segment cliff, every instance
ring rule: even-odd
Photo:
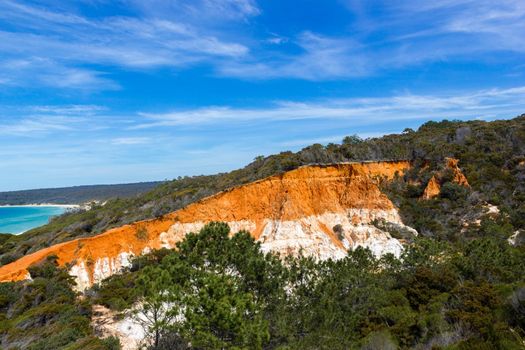
[[[369,247],[376,256],[389,252],[399,256],[402,249],[400,242],[372,224],[376,219],[403,226],[395,205],[378,189],[379,180],[391,180],[397,173],[401,174],[412,165],[407,161],[388,162],[347,163],[325,166],[307,166],[214,195],[157,219],[142,221],[116,228],[94,237],[78,239],[52,246],[21,258],[13,263],[0,267],[0,281],[9,281],[30,278],[27,268],[49,255],[57,255],[59,265],[67,266],[76,279],[79,288],[83,289],[111,275],[129,264],[130,257],[163,247],[172,248],[189,232],[198,230],[209,221],[223,221],[229,224],[233,232],[249,230],[265,251],[272,251],[282,254],[305,254],[319,259],[342,258],[348,250],[360,246]]]

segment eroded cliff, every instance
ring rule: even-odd
[[[426,200],[434,198],[440,195],[441,191],[441,184],[439,179],[443,176],[446,171],[450,171],[452,174],[451,182],[466,187],[470,187],[467,179],[457,164],[459,163],[458,159],[450,158],[445,158],[445,162],[442,169],[434,174],[429,181],[423,193],[421,198]]]
[[[57,255],[59,265],[67,266],[76,279],[79,288],[83,289],[115,273],[129,264],[130,257],[163,247],[172,248],[189,232],[198,230],[209,221],[226,221],[234,232],[247,229],[261,244],[263,250],[276,252],[280,254],[303,254],[320,259],[343,258],[347,250],[362,246],[370,248],[374,254],[392,253],[398,256],[402,249],[401,243],[373,224],[377,220],[398,225],[404,225],[393,203],[380,190],[378,185],[381,180],[391,180],[397,173],[401,174],[412,165],[407,161],[385,162],[348,163],[325,166],[314,165],[304,167],[217,194],[190,205],[185,208],[156,219],[138,222],[111,230],[97,236],[73,240],[38,251],[0,268],[0,282],[30,278],[27,268],[49,255]]]

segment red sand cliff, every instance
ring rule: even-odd
[[[409,161],[390,162],[347,163],[327,166],[307,166],[217,194],[157,219],[142,221],[110,230],[94,237],[77,239],[52,246],[21,258],[13,263],[0,267],[0,281],[14,281],[28,278],[27,268],[52,254],[57,255],[59,265],[74,264],[79,260],[85,261],[92,280],[93,272],[93,262],[105,258],[113,258],[126,251],[137,256],[147,249],[161,248],[160,234],[169,230],[174,223],[187,223],[216,221],[235,222],[245,220],[257,223],[252,233],[257,239],[262,231],[262,222],[266,219],[292,220],[313,215],[328,213],[339,213],[348,208],[389,210],[394,208],[393,204],[378,188],[376,178],[392,179],[398,171],[401,175],[410,165]],[[341,245],[330,229],[325,227],[326,233],[337,245]]]

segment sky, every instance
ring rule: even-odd
[[[416,128],[428,120],[457,119],[503,120],[525,113],[525,1],[521,0],[316,0],[89,0],[67,1],[43,0],[1,0],[0,5],[0,191],[91,184],[137,182],[227,171],[242,167],[259,155],[268,155],[288,150],[295,151],[313,143],[339,143],[344,136],[355,134],[365,138],[400,132],[407,127]]]

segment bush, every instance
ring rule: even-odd
[[[468,193],[468,189],[463,186],[451,182],[447,182],[442,185],[440,193],[441,198],[443,198],[448,199],[452,201],[465,200]]]
[[[56,266],[56,256],[50,256],[40,263],[29,268],[33,280],[29,282],[23,282],[0,284],[0,337],[2,341],[2,345],[9,349],[22,345],[24,349],[36,350],[59,349],[74,349],[91,350],[118,349],[120,344],[114,339],[103,341],[96,338],[90,325],[91,311],[90,305],[79,299],[77,294],[72,289],[74,282],[66,270]]]

